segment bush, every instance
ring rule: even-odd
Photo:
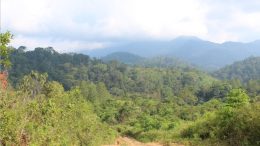
[[[230,145],[238,146],[247,145],[259,145],[260,143],[259,137],[260,137],[260,104],[251,104],[253,105],[244,106],[237,109],[231,108],[226,107],[222,109],[214,114],[212,113],[198,120],[193,124],[186,129],[182,130],[181,135],[184,138],[198,138],[202,140],[209,139],[218,139],[222,141],[226,141]]]
[[[221,109],[215,112],[211,112],[196,121],[189,127],[182,130],[181,135],[184,138],[198,138],[203,140],[208,139],[216,139],[227,142],[230,145],[238,146],[247,145],[259,145],[260,143],[259,137],[260,137],[260,103],[249,104],[249,98],[241,89],[236,89],[231,91],[228,97],[226,98],[226,102]]]
[[[93,107],[90,102],[86,101],[81,94],[80,90],[78,88],[65,92],[62,86],[56,82],[46,82],[46,84],[41,86],[42,91],[39,90],[38,94],[34,94],[33,99],[30,93],[25,93],[18,91],[6,91],[7,93],[0,96],[0,145],[74,145],[81,145],[96,146],[113,141],[117,134],[108,125],[101,123],[99,118],[94,112]],[[25,85],[23,89],[27,88]]]

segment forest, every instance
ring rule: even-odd
[[[1,70],[8,70],[8,86],[0,89],[0,145],[77,145],[96,146],[113,143],[118,136],[127,136],[143,142],[159,142],[166,146],[172,143],[180,143],[184,145],[213,146],[260,146],[260,57],[252,57],[225,67],[213,72],[207,72],[180,60],[172,59],[162,56],[132,65],[122,63],[114,60],[106,61],[76,53],[59,53],[51,47],[43,48],[39,47],[29,51],[24,45],[18,48],[8,47],[11,37],[11,33],[2,33],[1,38]],[[158,66],[158,58],[161,62]]]

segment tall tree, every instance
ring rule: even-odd
[[[1,56],[0,63],[1,71],[5,71],[7,69],[11,66],[11,63],[9,59],[10,49],[8,49],[7,45],[9,44],[11,40],[13,35],[9,32],[5,32],[7,33],[0,33],[0,58]]]

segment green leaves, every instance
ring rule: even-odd
[[[0,103],[0,140],[8,145],[22,145],[25,140],[27,145],[80,145],[97,146],[114,140],[116,133],[110,127],[105,124],[103,124],[95,113],[91,103],[84,99],[79,88],[75,88],[72,90],[65,92],[61,84],[57,82],[47,82],[47,74],[41,74],[37,72],[32,72],[24,77],[21,83],[20,89],[22,92],[7,91],[6,95],[0,95],[1,98]]]
[[[44,86],[47,81],[48,74],[47,73],[43,74],[41,74],[35,71],[32,71],[30,74],[23,77],[20,83],[19,89],[31,96],[33,98],[37,95],[42,93],[43,89]]]
[[[232,89],[229,93],[221,107],[217,110],[213,112],[208,112],[202,117],[197,120],[190,126],[182,131],[182,137],[197,138],[201,140],[207,139],[214,140],[223,141],[227,143],[232,146],[257,145],[259,144],[260,126],[259,122],[260,118],[260,109],[259,103],[254,103],[250,104],[248,95],[246,94],[244,90],[240,89]]]
[[[5,46],[9,44],[10,42],[10,40],[13,36],[9,31],[5,33],[1,33],[0,36],[0,38],[1,46]]]
[[[249,97],[245,92],[244,90],[240,89],[233,89],[233,91],[232,89],[226,98],[225,102],[227,103],[227,106],[236,107],[244,106],[245,105],[249,104]]]
[[[0,62],[1,68],[2,70],[7,69],[11,66],[11,63],[9,59],[9,55],[11,50],[7,48],[9,47],[6,46],[10,43],[10,39],[11,40],[13,35],[9,32],[5,32],[7,33],[1,33],[0,36]]]

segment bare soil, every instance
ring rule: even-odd
[[[102,145],[105,146],[165,146],[165,145],[159,143],[153,142],[147,143],[143,143],[131,138],[127,137],[119,137],[118,139],[117,137],[115,144],[109,145]],[[174,143],[170,144],[166,146],[184,146],[185,145]]]

